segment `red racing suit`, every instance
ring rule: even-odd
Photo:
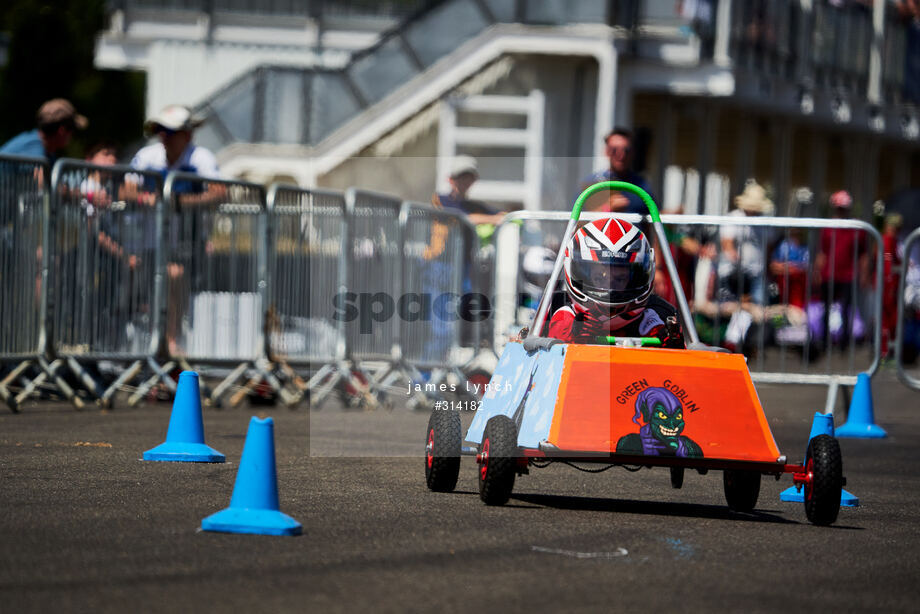
[[[570,305],[558,308],[549,321],[548,330],[544,329],[546,336],[570,343],[595,344],[598,337],[608,335],[624,337],[659,337],[664,347],[685,347],[680,328],[677,324],[677,312],[671,305],[656,295],[652,295],[645,307],[610,318],[601,318],[579,311],[575,311]],[[673,318],[673,324],[668,324],[668,318]]]

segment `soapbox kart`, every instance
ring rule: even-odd
[[[838,517],[843,484],[841,453],[837,439],[824,434],[811,438],[803,464],[789,464],[778,450],[743,356],[700,343],[669,249],[661,252],[675,290],[687,349],[653,348],[658,338],[600,338],[597,345],[566,343],[539,336],[549,311],[549,299],[564,266],[561,248],[531,327],[520,342],[507,343],[467,433],[463,437],[459,412],[436,409],[431,414],[426,435],[425,475],[429,490],[447,492],[455,489],[462,455],[476,456],[480,497],[488,505],[502,505],[509,500],[516,477],[555,462],[578,467],[593,463],[630,468],[668,467],[673,487],[681,488],[685,470],[722,471],[727,506],[736,511],[751,512],[757,503],[762,477],[790,473],[796,488],[804,488],[805,515],[814,524],[829,525]],[[632,191],[647,204],[659,245],[668,245],[656,205],[645,191],[629,183],[610,181],[589,186],[577,199],[561,245],[565,245],[577,229],[583,203],[600,190]]]

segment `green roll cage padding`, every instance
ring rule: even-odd
[[[656,337],[640,337],[642,347],[658,347],[662,346],[662,340]],[[617,337],[613,336],[600,336],[597,340],[601,343],[606,343],[612,345],[616,344]]]
[[[572,220],[578,220],[584,203],[587,199],[599,191],[610,190],[620,190],[632,192],[640,197],[647,206],[653,222],[660,222],[660,218],[658,208],[654,201],[646,191],[639,187],[630,183],[621,181],[603,181],[590,186],[583,191],[576,200],[573,209],[571,217]]]

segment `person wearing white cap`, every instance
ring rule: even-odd
[[[432,203],[436,206],[460,211],[466,214],[473,225],[500,223],[505,214],[497,209],[479,201],[472,201],[467,198],[468,191],[477,180],[479,176],[477,161],[473,156],[461,155],[454,158],[450,167],[450,174],[448,180],[451,187],[450,192],[443,194],[433,194]]]
[[[145,134],[158,136],[160,142],[140,148],[130,163],[137,170],[160,172],[164,178],[172,171],[192,173],[206,179],[217,179],[221,177],[216,156],[206,148],[192,144],[193,131],[204,122],[194,116],[188,107],[180,105],[168,105],[157,114],[147,120],[144,125]],[[219,183],[178,181],[173,187],[183,206],[195,206],[219,200],[226,192],[225,186]],[[175,310],[170,310],[166,325],[166,337],[171,353],[175,353],[180,319],[188,307],[187,302],[181,299]],[[171,261],[167,266],[168,282],[171,286],[170,293],[179,296],[184,296],[175,289],[186,274],[185,265]]]
[[[160,142],[141,148],[131,161],[131,166],[139,170],[148,170],[160,172],[165,177],[168,172],[174,170],[193,173],[208,178],[219,178],[220,174],[216,157],[208,149],[191,143],[194,130],[203,122],[194,116],[189,108],[181,105],[168,105],[144,123],[144,130],[149,135],[156,135]]]
[[[45,158],[52,164],[61,152],[70,142],[75,130],[84,130],[88,125],[87,118],[79,114],[68,100],[61,98],[56,98],[43,103],[36,114],[37,129],[21,133],[0,147],[0,153]]]

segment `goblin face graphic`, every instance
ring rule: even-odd
[[[633,421],[640,426],[639,433],[628,434],[617,442],[616,453],[664,456],[703,457],[702,449],[694,442],[681,434],[685,427],[682,405],[676,396],[666,388],[652,387],[644,390],[637,395]]]
[[[650,432],[654,437],[663,442],[670,447],[676,449],[678,446],[678,437],[683,430],[685,425],[683,418],[683,413],[679,403],[676,408],[668,408],[663,403],[657,402],[651,410],[649,418],[643,415],[648,423]]]

